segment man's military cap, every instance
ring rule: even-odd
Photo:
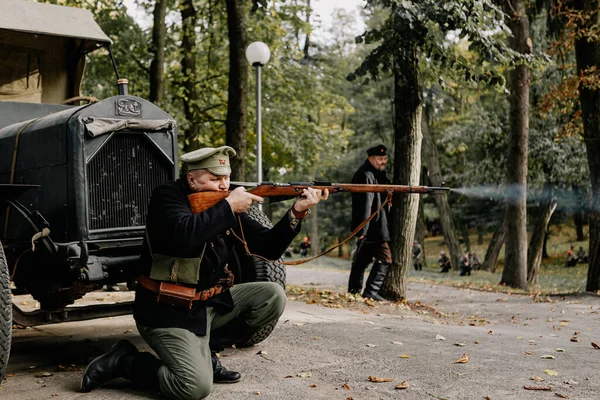
[[[387,148],[382,144],[379,145],[374,147],[369,148],[367,151],[368,156],[384,156],[388,154],[386,154]]]
[[[203,169],[205,169],[215,175],[222,176],[231,174],[230,157],[236,156],[236,151],[232,148],[228,146],[222,146],[217,148],[204,148],[183,154],[180,158],[182,162],[186,163],[189,171]]]

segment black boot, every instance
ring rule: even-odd
[[[365,289],[362,295],[363,297],[368,298],[379,301],[386,301],[383,297],[378,294],[383,285],[386,275],[387,275],[388,265],[380,261],[376,261],[372,267],[366,283]]]
[[[125,377],[125,369],[126,359],[138,354],[138,350],[133,344],[126,340],[121,340],[113,345],[111,351],[96,358],[85,368],[81,382],[81,390],[84,392],[89,392],[108,381],[120,377]]]
[[[348,285],[348,294],[358,294],[361,292],[363,285],[364,273],[366,268],[360,266],[352,264],[351,269]]]
[[[216,352],[211,352],[212,363],[213,369],[213,383],[235,383],[241,381],[241,375],[239,372],[231,371],[222,366]]]

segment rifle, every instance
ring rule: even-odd
[[[286,183],[266,182],[255,183],[241,182],[231,182],[231,186],[238,186],[251,187],[248,192],[261,197],[277,197],[281,200],[290,199],[302,195],[303,189],[311,187],[315,189],[323,190],[328,189],[330,194],[346,192],[349,193],[405,193],[426,194],[447,191],[451,188],[445,187],[436,187],[401,185],[371,184],[347,184],[316,181],[314,182],[290,182]],[[215,205],[221,200],[225,198],[229,195],[230,191],[208,191],[206,192],[199,192],[188,195],[188,199],[193,213],[199,213]]]

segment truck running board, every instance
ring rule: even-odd
[[[103,304],[83,306],[71,306],[59,311],[54,311],[38,310],[27,312],[20,309],[17,305],[13,303],[13,323],[27,327],[52,324],[56,323],[82,321],[99,318],[111,317],[132,314],[134,301],[127,301],[111,304]]]

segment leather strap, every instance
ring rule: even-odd
[[[241,221],[238,214],[239,224],[242,236],[241,238],[232,231],[233,235],[244,245],[247,255],[259,258],[268,262],[273,262],[282,265],[299,265],[313,260],[327,254],[347,242],[353,237],[367,224],[389,203],[391,206],[392,200],[393,190],[388,190],[386,200],[382,203],[380,207],[358,226],[342,241],[338,244],[331,247],[317,255],[309,258],[295,261],[288,261],[280,262],[276,260],[270,260],[262,256],[250,252],[248,245],[245,239]]]

